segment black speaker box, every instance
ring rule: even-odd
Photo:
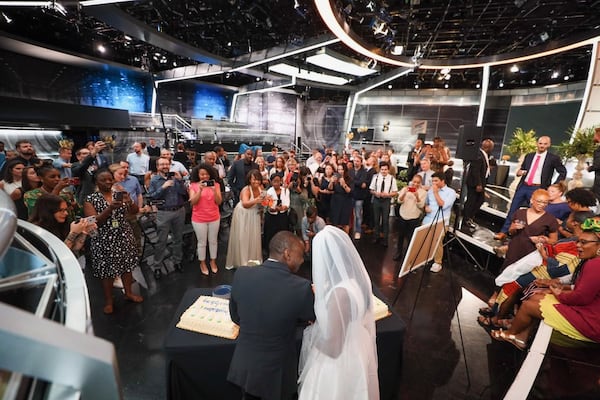
[[[459,128],[456,154],[456,158],[462,159],[464,161],[471,161],[477,159],[481,141],[482,141],[482,129],[474,125],[461,125]]]

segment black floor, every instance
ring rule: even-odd
[[[394,309],[408,325],[404,346],[402,375],[398,377],[398,399],[501,399],[513,380],[526,353],[514,349],[510,344],[493,341],[476,322],[477,311],[493,290],[493,273],[500,263],[493,257],[488,263],[488,270],[480,270],[467,258],[457,242],[449,245],[450,260],[444,262],[444,269],[435,275],[426,268],[421,268],[407,275],[397,284],[398,290],[391,287],[394,264],[393,256],[393,243],[386,249],[379,245],[372,245],[367,234],[356,244],[373,282],[391,302],[398,295]],[[96,335],[112,342],[116,348],[125,399],[166,399],[166,374],[162,347],[165,334],[180,300],[187,289],[197,287],[211,287],[232,282],[234,272],[223,269],[225,249],[220,248],[219,273],[208,277],[201,275],[197,261],[187,261],[184,272],[173,272],[156,281],[147,267],[142,268],[148,289],[139,288],[146,301],[138,305],[122,301],[119,290],[115,289],[115,314],[107,316],[102,313],[102,295],[99,283],[86,271],[91,301],[94,328]],[[551,356],[547,356],[535,386],[530,395],[530,399],[600,398],[600,352],[597,348],[590,350],[568,350],[551,345]],[[469,247],[480,263],[486,263],[486,256],[474,248]],[[310,266],[305,263],[300,272],[302,276],[310,277]],[[209,363],[205,359],[198,363]]]

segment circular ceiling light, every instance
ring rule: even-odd
[[[546,42],[542,50],[533,47],[510,53],[479,57],[454,59],[430,59],[424,58],[421,52],[418,57],[387,54],[380,48],[368,43],[352,30],[342,11],[337,11],[336,0],[315,0],[315,5],[322,19],[331,32],[336,36],[346,45],[357,52],[380,62],[401,67],[428,69],[441,69],[445,68],[464,69],[506,64],[511,64],[556,54],[594,43],[600,39],[600,35],[584,38],[568,39],[552,42]]]

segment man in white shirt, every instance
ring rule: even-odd
[[[425,225],[433,222],[437,222],[436,219],[443,219],[446,229],[449,223],[452,207],[456,199],[456,192],[450,187],[446,185],[445,178],[445,173],[437,172],[433,174],[431,187],[427,193],[427,197],[425,205],[425,210],[426,214],[422,224]],[[443,244],[441,240],[435,253],[433,265],[429,271],[437,273],[441,271],[443,258]]]
[[[177,172],[182,175],[181,176],[185,178],[189,175],[189,172],[185,166],[180,162],[172,159],[173,157],[172,153],[170,150],[166,149],[162,149],[161,152],[161,158],[165,158],[169,160],[171,164],[170,168],[170,172]]]
[[[130,166],[129,173],[137,178],[141,186],[144,187],[144,181],[145,175],[149,170],[149,163],[150,157],[142,152],[142,146],[139,142],[135,142],[132,146],[133,152],[128,154],[126,159]]]
[[[389,173],[390,165],[386,162],[382,162],[379,167],[379,173],[373,177],[369,189],[373,197],[374,236],[372,243],[377,243],[380,239],[380,235],[382,235],[381,242],[384,247],[388,246],[389,223],[389,219],[391,199],[397,195],[398,191],[396,179]]]

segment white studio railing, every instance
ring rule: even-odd
[[[13,399],[26,393],[26,398],[65,399],[122,399],[114,345],[109,342],[93,336],[90,307],[87,287],[79,262],[62,241],[42,228],[16,218],[12,201],[4,191],[0,191],[0,255],[5,252],[0,259],[0,369],[7,373],[0,374],[0,399]]]

